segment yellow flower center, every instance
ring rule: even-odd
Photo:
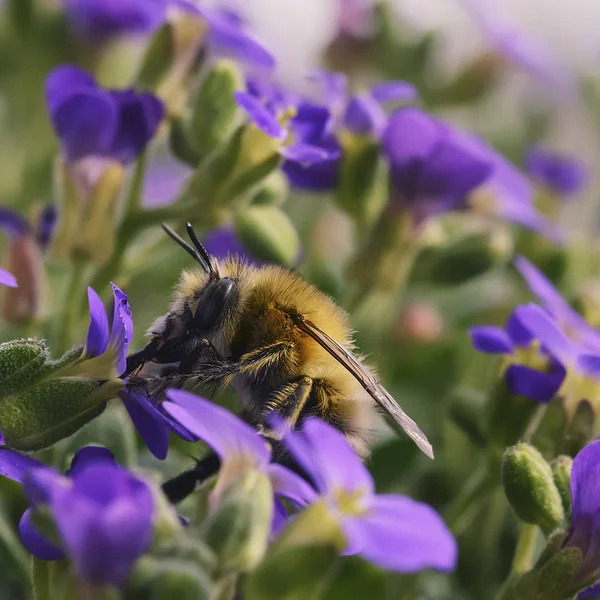
[[[365,503],[366,490],[363,488],[359,488],[351,492],[349,492],[341,488],[337,488],[333,493],[336,504],[341,513],[347,516],[358,516],[365,513],[367,509]]]

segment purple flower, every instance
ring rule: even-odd
[[[485,0],[461,0],[463,4],[481,28],[491,46],[511,63],[520,68],[530,75],[546,88],[553,92],[559,99],[563,98],[573,91],[574,86],[563,65],[559,63],[556,56],[544,44],[530,36],[525,34],[500,15],[494,13],[490,3]]]
[[[493,326],[476,326],[469,330],[473,347],[478,351],[488,354],[504,355],[506,359],[506,366],[504,376],[508,389],[514,394],[521,395],[541,403],[547,403],[553,399],[565,380],[566,374],[565,366],[556,359],[543,352],[537,351],[534,343],[537,338],[528,328],[528,320],[523,318],[525,307],[518,307],[509,318],[504,328]]]
[[[146,397],[140,393],[127,390],[122,390],[119,395],[135,427],[151,453],[159,460],[164,460],[168,452],[171,431],[183,440],[194,443],[198,439],[164,411],[160,403]]]
[[[74,66],[62,66],[53,70],[47,78],[45,86],[47,106],[51,120],[67,160],[72,163],[91,157],[109,159],[124,164],[132,162],[152,139],[164,115],[164,106],[159,99],[148,93],[139,93],[132,90],[106,90],[98,86],[91,76]]]
[[[565,197],[577,194],[585,188],[589,180],[589,174],[584,164],[578,159],[574,157],[557,153],[541,147],[535,147],[528,152],[525,159],[525,169],[533,179],[561,197]]]
[[[103,372],[106,379],[106,372],[113,373],[117,376],[125,371],[128,348],[133,336],[133,324],[131,312],[127,297],[116,285],[111,283],[113,291],[114,306],[112,323],[109,329],[108,318],[102,300],[92,288],[88,288],[88,297],[90,313],[90,322],[86,340],[81,359],[81,368],[82,372],[96,373],[98,370]]]
[[[600,540],[600,523],[598,517],[600,509],[600,441],[596,441],[589,444],[578,453],[573,462],[571,474],[572,518],[562,547],[575,547],[580,549],[582,553],[582,561],[575,576],[576,580],[585,583],[600,578],[600,558],[598,549]],[[596,584],[578,596],[578,598],[593,598],[600,589],[600,585]],[[575,582],[573,587],[578,587]]]
[[[337,36],[365,37],[371,33],[373,29],[373,4],[367,0],[338,0],[338,10],[339,12],[337,24]]]
[[[182,390],[171,389],[166,392],[170,402],[163,402],[163,408],[173,419],[211,447],[219,457],[221,466],[217,482],[211,496],[213,505],[232,482],[250,469],[264,472],[271,481],[274,494],[278,497],[285,497],[297,506],[303,506],[314,499],[316,493],[302,478],[279,464],[270,464],[271,456],[271,449],[268,443],[249,425],[225,409],[209,401]]]
[[[210,232],[203,238],[202,242],[209,254],[219,259],[224,259],[228,256],[235,256],[243,258],[247,262],[251,264],[258,264],[257,260],[249,254],[245,247],[241,244],[232,227],[228,226],[225,226],[215,229]]]
[[[536,267],[523,257],[516,257],[515,266],[525,281],[530,291],[542,305],[556,320],[560,328],[574,341],[591,351],[596,350],[600,351],[600,334],[592,327],[572,308],[552,284]]]
[[[514,222],[534,230],[554,240],[558,237],[555,225],[535,210],[531,186],[525,177],[503,157],[476,136],[466,134],[416,108],[408,107],[397,110],[390,118],[383,134],[383,148],[390,165],[391,201],[398,209],[410,211],[417,225],[439,213],[470,208]]]
[[[247,91],[235,93],[236,100],[255,125],[275,142],[278,150],[284,159],[283,169],[293,185],[302,189],[317,190],[332,189],[337,181],[337,165],[341,150],[339,143],[331,131],[331,113],[327,107],[303,101],[280,89],[257,79],[250,78],[247,83]]]
[[[146,34],[151,32],[163,23],[166,15],[167,0],[63,0],[66,14],[70,24],[81,37],[95,41],[99,41],[126,34]]]
[[[42,287],[42,270],[40,249],[37,241],[33,236],[32,228],[25,218],[11,209],[0,207],[0,229],[6,232],[9,238],[9,243],[7,251],[7,263],[8,271],[0,269],[0,284],[13,288],[18,288],[5,292],[2,310],[5,321],[12,323],[23,323],[33,318],[37,315],[41,305]]]
[[[383,134],[383,148],[390,165],[390,174],[392,202],[400,209],[410,210],[417,224],[436,214],[465,207],[469,194],[490,177],[494,170],[491,160],[480,148],[465,136],[417,108],[410,107],[397,110],[391,117]]]
[[[4,269],[0,268],[0,285],[15,288],[18,286],[16,278],[10,273]]]
[[[339,431],[315,417],[304,420],[302,433],[293,431],[288,432],[283,441],[291,454],[313,480],[319,493],[319,501],[324,502],[331,516],[339,523],[347,542],[346,554],[357,553],[365,559],[385,569],[406,573],[416,572],[428,568],[447,572],[455,568],[457,557],[456,542],[438,514],[429,506],[399,495],[376,495],[371,475]]]
[[[21,483],[30,507],[23,515],[19,528],[23,542],[31,553],[44,560],[57,560],[67,555],[73,564],[76,575],[85,583],[98,584],[123,585],[135,561],[148,550],[152,540],[154,505],[152,493],[145,483],[115,463],[113,455],[107,449],[91,446],[79,450],[73,459],[70,469],[64,477],[34,459],[6,449],[0,449],[0,474]],[[41,509],[49,511],[57,530],[58,545],[46,538],[34,525],[31,515]]]

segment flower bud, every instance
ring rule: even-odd
[[[559,492],[562,502],[566,520],[570,521],[572,508],[571,489],[571,472],[573,461],[571,457],[562,455],[554,459],[550,464],[555,485]]]
[[[177,598],[177,600],[210,600],[212,585],[209,577],[198,565],[191,561],[169,558],[162,558],[158,559],[153,556],[144,556],[138,562],[131,576],[127,591],[127,597],[136,600],[161,600],[167,598]]]
[[[343,210],[358,223],[362,225],[370,224],[383,207],[386,199],[384,186],[376,185],[383,178],[379,177],[382,168],[379,156],[379,143],[369,138],[348,133],[340,137],[343,149],[339,173],[339,184],[336,191],[335,199],[339,207]]]
[[[257,188],[257,190],[252,199],[252,205],[266,205],[279,206],[283,205],[289,193],[289,184],[287,178],[279,171],[275,171],[268,175]]]
[[[438,309],[431,305],[424,303],[415,303],[406,306],[400,316],[398,327],[398,332],[400,336],[408,339],[413,342],[422,343],[430,343],[439,340],[443,333],[444,327],[443,319]]]
[[[551,468],[541,455],[534,447],[527,444],[521,443],[506,450],[502,462],[502,482],[508,501],[518,517],[524,522],[537,525],[548,533],[556,529],[564,519],[564,512],[560,494],[554,482]]]
[[[241,242],[249,251],[254,256],[260,260],[282,264],[291,267],[297,259],[300,251],[300,241],[296,230],[292,223],[285,213],[275,206],[261,206],[251,206],[237,215],[233,224],[237,235]]]
[[[16,276],[19,284],[16,288],[8,287],[3,290],[2,315],[7,322],[15,324],[24,324],[41,315],[42,307],[43,274],[41,260],[41,253],[39,247],[31,235],[17,236],[11,240],[8,251],[8,270]]]
[[[423,250],[417,259],[414,271],[415,277],[421,280],[433,283],[437,285],[460,285],[482,275],[495,266],[507,261],[512,251],[510,239],[505,231],[497,230],[492,232],[482,232],[466,236],[450,244],[442,246],[428,247]]]
[[[116,163],[111,163],[91,158],[87,164],[83,161],[73,167],[63,161],[59,163],[57,180],[60,205],[56,230],[50,250],[52,256],[61,260],[87,259],[100,266],[111,256],[114,244],[116,200],[123,182],[124,170],[122,166]]]
[[[237,124],[238,106],[233,93],[243,87],[242,75],[238,66],[232,60],[220,60],[214,64],[203,80],[193,103],[192,116],[188,131],[188,138],[191,145],[200,157],[205,157],[228,138]]]
[[[249,571],[256,567],[266,551],[271,528],[273,505],[271,484],[267,476],[257,471],[251,470],[232,484],[203,524],[203,536],[206,543],[216,554],[221,572]]]

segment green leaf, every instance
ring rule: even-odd
[[[168,72],[173,62],[174,54],[174,49],[173,30],[171,24],[167,22],[154,34],[149,44],[139,72],[137,76],[137,83],[139,87],[151,90],[155,90]]]
[[[40,373],[49,356],[49,352],[44,341],[32,339],[21,339],[0,344],[0,399],[4,396],[30,384],[35,379],[35,375]]]
[[[357,557],[339,558],[339,568],[322,598],[328,600],[347,600],[353,598],[376,600],[384,600],[387,590],[385,573],[372,565]]]
[[[118,463],[130,468],[137,464],[137,453],[135,429],[128,414],[121,402],[117,401],[106,409],[101,415],[87,424],[72,436],[57,445],[59,470],[66,470],[70,463],[72,456],[81,448],[88,445],[97,445],[105,447],[112,451]]]

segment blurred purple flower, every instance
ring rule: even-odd
[[[589,180],[589,174],[583,162],[575,157],[561,154],[539,147],[535,147],[528,152],[525,159],[525,168],[528,173],[537,183],[541,184],[557,195],[565,197],[577,194],[585,188]]]
[[[8,287],[16,288],[18,286],[16,278],[10,273],[4,269],[0,268],[0,285]]]
[[[533,37],[524,33],[500,15],[495,13],[491,4],[485,0],[461,0],[464,7],[473,17],[483,32],[491,46],[504,58],[530,75],[555,95],[556,99],[564,99],[575,90],[574,83],[563,66],[549,48]]]
[[[0,474],[22,484],[30,507],[23,515],[19,528],[23,542],[31,553],[44,560],[58,560],[67,555],[73,564],[76,575],[85,583],[98,584],[123,585],[135,561],[146,552],[152,541],[154,505],[152,493],[145,483],[115,463],[112,453],[105,448],[90,446],[78,451],[72,461],[70,470],[63,476],[34,459],[6,449],[0,449]],[[48,510],[56,526],[59,539],[59,547],[45,537],[34,525],[32,518],[34,512],[43,509]]]
[[[132,90],[106,90],[100,87],[90,75],[74,66],[62,66],[53,70],[46,79],[45,89],[48,112],[66,158],[71,164],[88,157],[114,160],[124,165],[134,161],[153,137],[164,115],[164,106],[159,99],[148,93],[139,93]]]
[[[128,298],[115,284],[111,283],[113,291],[114,306],[112,323],[109,330],[108,318],[102,301],[98,295],[92,288],[88,288],[88,296],[90,315],[90,322],[87,337],[82,356],[82,360],[92,360],[106,357],[114,366],[114,370],[117,376],[125,371],[128,348],[133,336],[133,323]]]
[[[4,319],[11,323],[22,323],[36,316],[41,308],[42,286],[42,274],[41,255],[37,240],[33,236],[32,228],[27,220],[17,212],[8,208],[0,207],[0,229],[7,233],[9,240],[7,255],[7,263],[8,271],[1,269],[0,283],[8,287],[17,288],[6,292],[3,299],[2,312]]]
[[[304,101],[274,86],[255,78],[248,78],[246,92],[236,92],[235,96],[239,105],[248,115],[251,121],[267,135],[280,143],[279,151],[284,159],[283,169],[293,185],[301,189],[322,190],[333,188],[337,181],[337,163],[341,150],[339,143],[331,131],[331,113],[327,107]]]
[[[182,426],[210,446],[219,457],[221,466],[217,482],[212,493],[213,499],[218,496],[237,478],[250,469],[263,472],[270,478],[275,496],[286,498],[300,508],[315,499],[315,493],[311,486],[298,475],[279,464],[270,464],[271,456],[271,449],[268,443],[249,425],[241,420],[230,412],[214,403],[182,390],[170,389],[165,393],[171,402],[163,402],[163,409]]]
[[[375,495],[373,479],[367,469],[349,445],[342,433],[319,419],[309,418],[304,421],[301,432],[289,431],[284,437],[283,442],[297,462],[312,478],[320,495],[319,499],[325,503],[332,516],[339,524],[347,540],[346,554],[356,554],[384,569],[407,573],[415,572],[428,568],[449,572],[456,567],[457,551],[456,542],[439,515],[429,506],[399,495]]]
[[[530,332],[527,326],[527,320],[523,318],[523,307],[518,307],[511,315],[507,321],[504,328],[493,326],[480,326],[472,327],[469,331],[473,347],[479,352],[506,356],[509,363],[504,373],[504,377],[508,388],[513,394],[521,395],[537,402],[544,403],[550,402],[556,395],[566,377],[566,369],[559,361],[542,352],[536,352],[533,357],[529,351],[537,338]]]
[[[94,41],[100,41],[121,35],[146,34],[151,32],[162,24],[166,16],[167,0],[63,0],[64,7],[68,21],[73,28],[82,38]]]
[[[373,18],[374,4],[369,0],[338,0],[337,36],[365,37],[371,33],[374,25]]]
[[[577,581],[586,582],[600,577],[600,558],[598,548],[598,541],[600,537],[600,523],[598,519],[600,508],[600,441],[595,441],[583,448],[576,456],[573,462],[571,474],[571,489],[572,511],[571,522],[562,547],[575,547],[580,549],[582,553],[582,561],[575,576]],[[600,582],[578,595],[578,598],[594,598],[600,591]]]
[[[554,240],[559,237],[555,225],[535,210],[531,186],[526,178],[507,160],[476,136],[464,133],[417,108],[409,107],[399,109],[391,115],[383,135],[383,148],[390,164],[391,202],[400,209],[410,211],[417,225],[434,215],[444,212],[470,208],[508,220],[534,230]]]
[[[401,210],[409,210],[418,224],[436,214],[465,207],[469,194],[492,175],[494,167],[489,157],[468,138],[417,108],[404,108],[395,112],[390,119],[383,135],[383,149],[390,164],[391,202]]]
[[[229,226],[224,226],[213,230],[203,237],[202,242],[209,254],[219,259],[224,259],[230,255],[241,257],[250,264],[260,264],[252,255],[251,256],[238,239],[233,228]]]

